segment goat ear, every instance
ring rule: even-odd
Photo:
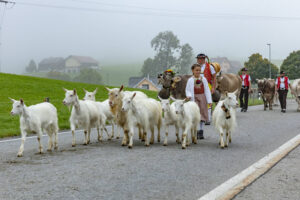
[[[22,105],[24,105],[24,103],[23,99],[20,99],[21,106]]]
[[[184,99],[184,103],[189,102],[189,100],[190,99],[186,98]]]
[[[9,97],[9,98],[13,103],[17,101],[13,99]]]
[[[161,101],[163,100],[158,94],[157,98]]]
[[[236,96],[238,93],[238,89],[237,89],[233,92]]]
[[[172,101],[176,101],[176,99],[172,96],[170,96],[170,97]]]
[[[123,89],[124,87],[122,84],[119,90],[120,93]]]
[[[109,92],[112,90],[106,87],[104,88]]]
[[[98,89],[97,87],[93,92],[95,95],[97,93]]]
[[[62,88],[66,93],[68,90],[64,88]]]
[[[75,96],[77,93],[76,89],[74,87],[73,92]]]
[[[134,93],[131,98],[132,100],[136,95],[136,93]]]

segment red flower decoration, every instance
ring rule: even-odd
[[[201,80],[197,79],[196,82],[196,84],[200,84],[201,82]]]

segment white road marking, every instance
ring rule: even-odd
[[[21,137],[19,138],[4,140],[0,140],[0,143],[11,142],[21,140]],[[71,133],[71,130],[67,131],[59,132],[58,135],[64,134],[67,133]],[[30,139],[37,138],[37,136],[29,136],[31,137],[26,137],[26,140]],[[81,132],[84,130],[75,130],[75,132]],[[111,128],[111,126],[106,126],[107,128]],[[44,134],[43,137],[45,136],[49,136],[46,134]]]
[[[266,172],[271,168],[285,156],[300,144],[300,134],[299,134],[293,138],[275,150],[238,174],[228,180],[214,189],[198,199],[199,200],[231,199],[256,179],[262,175]]]

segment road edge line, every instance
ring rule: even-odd
[[[290,152],[300,144],[300,133],[294,137],[269,154],[250,166],[233,177],[229,179],[209,192],[198,199],[199,200],[211,200],[215,199],[222,200],[228,200],[233,198],[250,184],[269,170]]]

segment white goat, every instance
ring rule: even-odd
[[[179,145],[181,142],[179,136],[179,129],[178,118],[175,111],[175,105],[173,102],[170,106],[170,102],[169,99],[163,99],[158,96],[159,100],[160,99],[163,115],[163,125],[165,132],[164,146],[167,146],[168,144],[168,138],[169,128],[171,125],[175,125],[176,139],[176,141]]]
[[[43,152],[41,141],[40,142],[42,135],[43,131],[47,132],[49,138],[48,147],[47,151],[51,151],[53,144],[53,136],[55,137],[54,144],[54,149],[58,148],[57,138],[58,126],[57,110],[53,105],[47,102],[42,103],[34,105],[27,107],[22,99],[19,101],[10,98],[13,103],[13,107],[11,113],[13,115],[20,115],[20,127],[22,139],[20,148],[18,153],[18,157],[23,156],[24,146],[25,141],[27,133],[37,133],[37,139],[39,143],[39,153]]]
[[[197,133],[197,127],[200,122],[200,116],[201,118],[200,111],[198,105],[194,102],[192,101],[178,100],[172,97],[170,98],[174,101],[175,111],[178,117],[178,122],[183,131],[182,138],[182,149],[185,149],[189,144],[188,133],[190,130],[191,134],[192,142],[197,145],[196,131]]]
[[[139,98],[148,98],[147,95],[142,92],[138,91],[134,92],[124,91],[123,90],[123,85],[119,88],[114,88],[112,89],[106,88],[109,93],[109,103],[111,111],[115,117],[117,125],[122,128],[124,132],[124,136],[122,142],[122,146],[123,146],[127,145],[129,141],[128,138],[129,138],[128,133],[129,132],[127,124],[127,112],[122,112],[122,99],[126,96],[131,96],[135,93],[136,93],[136,99]],[[141,128],[139,126],[139,137],[141,140],[143,136]]]
[[[159,136],[162,119],[162,111],[161,106],[159,102],[153,99],[149,98],[145,98],[135,99],[136,93],[135,93],[131,96],[127,96],[123,98],[122,103],[122,112],[127,112],[127,114],[128,122],[127,120],[129,131],[129,141],[128,148],[132,148],[133,144],[133,142],[134,130],[135,126],[140,126],[142,128],[144,136],[146,146],[149,146],[149,142],[147,138],[147,132],[150,128],[151,132],[151,135],[150,144],[154,144],[154,129],[156,125],[158,132]]]
[[[114,126],[116,125],[113,113],[111,112],[109,104],[109,100],[108,99],[102,102],[96,102],[100,110],[105,114],[106,118],[106,119],[112,126],[112,131],[111,138],[114,138]],[[83,100],[87,100],[96,101],[95,99],[95,95],[96,95],[98,89],[97,88],[92,92],[90,92],[84,89],[83,89],[85,93],[85,98],[84,96]],[[120,135],[120,132],[118,131],[118,127],[116,127],[117,129],[117,134],[116,139],[119,139]]]
[[[104,128],[105,130],[105,122],[106,118],[104,114],[100,112],[98,106],[97,108],[97,104],[93,101],[86,100],[86,101],[79,100],[76,90],[70,90],[64,89],[66,93],[65,94],[65,99],[63,100],[63,104],[67,106],[73,106],[72,108],[71,115],[69,120],[70,122],[70,126],[72,133],[72,144],[73,148],[76,144],[75,139],[75,127],[79,127],[84,129],[85,139],[84,145],[85,144],[86,145],[90,143],[90,134],[92,126],[97,128],[99,142],[101,138],[100,136],[99,129],[101,126],[101,131],[102,133]]]
[[[237,125],[236,118],[236,107],[238,106],[238,102],[236,99],[236,92],[238,91],[236,91],[232,93],[225,92],[225,99],[221,101],[220,100],[214,110],[212,119],[213,123],[213,124],[220,135],[219,144],[221,148],[228,147],[228,142],[231,143],[231,134],[234,130]],[[225,133],[226,133],[226,137],[225,144],[224,146],[223,135]]]

